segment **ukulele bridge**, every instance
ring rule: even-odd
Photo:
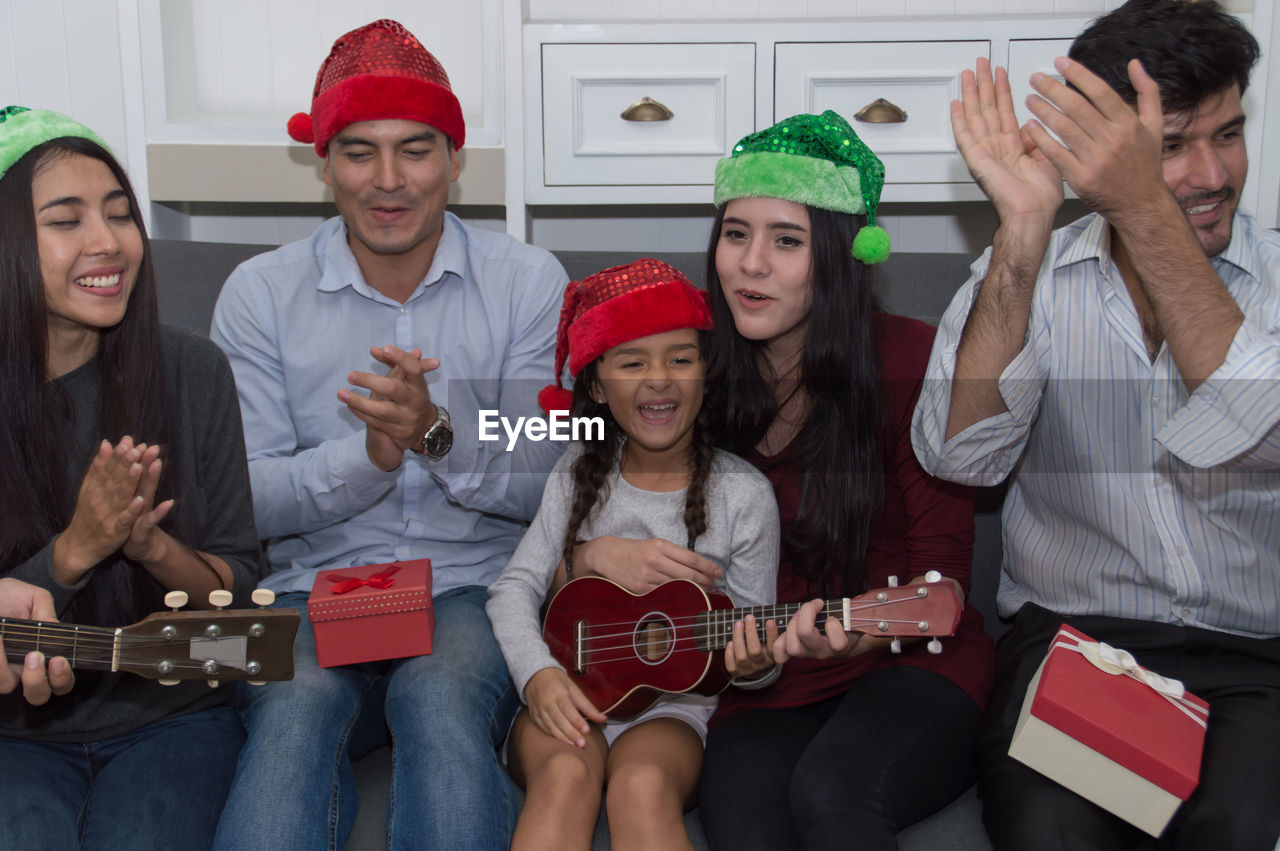
[[[576,674],[581,674],[585,673],[586,667],[585,657],[586,637],[586,622],[583,620],[577,620],[574,625],[574,636],[573,640],[574,652],[574,670]]]

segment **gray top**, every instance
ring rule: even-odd
[[[550,474],[538,513],[499,579],[491,585],[486,609],[522,701],[526,683],[538,670],[557,665],[542,639],[540,610],[561,559],[562,540],[572,506],[573,488],[570,466],[582,454],[579,444],[572,444]],[[775,601],[779,542],[779,516],[771,484],[756,468],[732,454],[716,451],[707,492],[707,530],[695,543],[695,551],[719,565],[725,573],[720,583],[738,606],[764,605]],[[682,515],[686,491],[656,492],[642,490],[626,482],[615,469],[609,480],[608,497],[583,524],[578,537],[585,540],[607,535],[636,539],[663,538],[683,545],[688,538]]]
[[[162,326],[161,349],[173,436],[167,455],[178,462],[183,474],[176,511],[184,513],[198,531],[183,543],[224,559],[233,572],[235,606],[251,606],[248,597],[262,575],[263,564],[253,521],[243,438],[233,376],[225,358],[214,344],[187,331]],[[134,730],[161,719],[232,701],[230,687],[214,689],[198,679],[167,688],[132,674],[78,670],[74,690],[39,707],[31,707],[16,693],[0,697],[0,735],[64,742],[96,741]],[[56,380],[70,401],[72,421],[66,469],[62,471],[76,493],[90,460],[104,436],[116,442],[122,435],[101,435],[97,429],[101,390],[96,359]],[[61,618],[76,594],[93,593],[92,575],[104,565],[124,559],[118,552],[82,578],[75,586],[63,586],[51,573],[52,540],[27,561],[14,567],[9,575],[50,590]],[[126,625],[105,621],[102,626]]]

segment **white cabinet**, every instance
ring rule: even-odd
[[[545,152],[541,185],[548,187],[613,186],[637,183],[651,186],[706,185],[717,160],[726,155],[734,142],[754,128],[755,44],[745,43],[705,44],[542,44],[542,145]]]
[[[966,68],[972,68],[978,56],[990,58],[989,40],[938,42],[867,42],[777,43],[776,50],[773,122],[800,112],[818,113],[830,109],[846,117],[866,144],[885,162],[887,179],[893,184],[936,184],[968,182],[969,177],[961,157],[956,152],[949,119],[949,102],[959,97],[959,74]],[[880,101],[881,111],[900,120],[874,122],[858,120],[855,115]]]

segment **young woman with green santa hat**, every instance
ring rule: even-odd
[[[914,584],[934,570],[967,591],[972,551],[972,496],[968,490],[927,477],[914,458],[908,431],[935,330],[922,322],[881,312],[873,292],[875,265],[889,258],[889,235],[873,223],[884,179],[883,165],[839,114],[798,115],[743,139],[716,169],[715,200],[718,210],[709,247],[708,286],[715,322],[709,359],[713,441],[755,463],[772,481],[783,521],[778,600],[850,595],[899,581]],[[772,646],[782,674],[770,689],[727,692],[713,720],[701,784],[700,814],[714,847],[896,848],[896,831],[944,806],[973,782],[972,744],[992,678],[993,650],[976,611],[966,610],[956,635],[937,656],[924,644],[843,633],[836,619],[816,623],[820,600],[803,607]],[[750,789],[750,807],[742,804],[743,785]]]
[[[0,573],[46,589],[61,620],[100,628],[76,632],[70,659],[79,666],[100,659],[104,642],[115,652],[110,669],[78,670],[74,682],[35,707],[11,693],[0,700],[0,811],[10,815],[0,833],[0,849],[58,848],[209,848],[245,736],[227,690],[190,679],[167,688],[125,672],[137,639],[105,642],[101,628],[123,627],[164,606],[166,591],[184,590],[199,606],[213,590],[231,591],[240,605],[246,605],[262,569],[233,375],[221,350],[202,337],[159,325],[154,269],[142,217],[126,174],[96,133],[63,114],[14,106],[0,109],[0,444],[6,471],[0,491]],[[73,643],[44,626],[35,640],[53,648]],[[10,624],[8,636],[30,638],[21,625]]]

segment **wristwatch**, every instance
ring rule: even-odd
[[[451,449],[453,442],[453,432],[448,411],[442,406],[436,405],[437,418],[426,430],[418,444],[411,449],[416,453],[422,455],[433,461],[441,460]]]

